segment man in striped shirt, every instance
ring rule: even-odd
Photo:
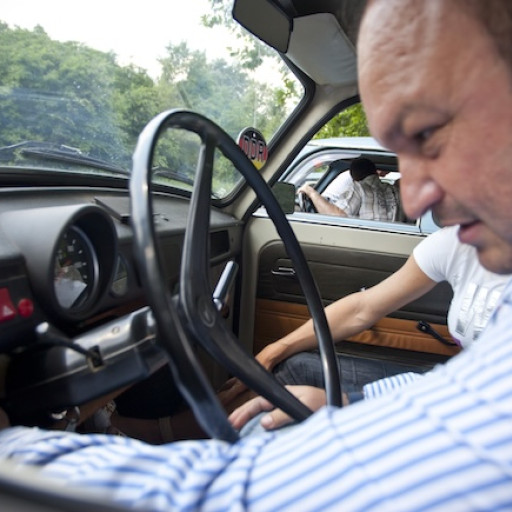
[[[7,428],[0,433],[0,456],[21,468],[32,465],[62,488],[76,484],[96,497],[143,510],[322,510],[368,511],[471,510],[499,511],[512,510],[512,287],[510,283],[479,342],[414,383],[343,409],[323,407],[307,421],[278,435],[274,432],[247,437],[233,445],[218,441],[190,441],[154,447],[128,438],[41,431],[37,429]],[[512,5],[506,0],[371,0],[360,29],[358,53],[361,93],[373,135],[399,155],[402,175],[401,192],[407,216],[416,217],[431,207],[445,225],[460,224],[459,239],[476,247],[482,264],[496,272],[512,272],[512,262],[495,248],[492,231],[512,244],[512,182],[509,167],[512,161]]]

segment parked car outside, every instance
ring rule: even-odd
[[[322,139],[312,139],[307,143],[280,178],[280,180],[293,184],[297,191],[303,184],[309,184],[322,193],[327,189],[329,185],[340,173],[348,171],[352,159],[362,157],[368,158],[374,162],[379,171],[383,171],[380,177],[381,181],[395,186],[400,177],[396,155],[380,145],[373,137],[335,137]],[[395,229],[410,229],[411,225],[421,233],[431,233],[439,229],[430,212],[427,212],[422,218],[415,221],[407,221],[403,215]],[[390,223],[378,221],[358,221],[366,227],[370,226],[376,229],[383,228],[390,229]],[[297,212],[301,209],[299,196],[296,196],[295,200]],[[355,222],[350,219],[339,219],[343,224],[344,220],[350,223]],[[324,221],[329,222],[329,218]],[[336,165],[332,166],[335,161]],[[404,222],[407,226],[403,226]]]

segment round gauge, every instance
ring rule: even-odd
[[[71,226],[64,233],[58,243],[54,266],[54,288],[57,300],[61,307],[69,311],[81,308],[91,297],[96,286],[97,272],[97,259],[91,243],[85,233],[79,227]]]
[[[111,288],[111,292],[115,297],[120,297],[126,294],[128,290],[128,271],[126,262],[122,256],[118,256],[117,260],[116,265],[115,273]]]

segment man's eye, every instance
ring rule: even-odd
[[[441,147],[441,138],[437,135],[439,127],[435,126],[417,132],[413,139],[416,147],[416,151],[420,152],[424,156],[430,158],[438,158]]]
[[[418,143],[422,143],[430,139],[430,138],[434,132],[435,128],[429,128],[420,131],[415,134],[414,138]]]

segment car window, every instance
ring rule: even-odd
[[[329,148],[323,149],[319,148],[310,151],[310,147],[306,145],[306,148],[293,163],[283,177],[284,181],[294,184],[297,189],[306,183],[315,186],[329,169],[330,165],[337,160],[347,159],[347,161],[360,155],[359,153],[351,153],[333,148]]]
[[[297,192],[305,184],[312,186],[325,198],[336,205],[342,193],[347,193],[353,183],[350,177],[350,164],[354,159],[367,158],[375,164],[381,183],[393,187],[396,200],[396,209],[392,219],[364,218],[364,228],[382,229],[384,221],[387,229],[403,230],[405,225],[423,233],[431,233],[439,228],[429,214],[420,220],[407,219],[401,204],[399,191],[400,177],[396,155],[384,148],[374,139],[368,135],[366,125],[361,122],[360,111],[356,111],[357,115],[352,128],[350,118],[345,117],[344,125],[348,132],[356,135],[345,136],[342,129],[334,123],[334,128],[327,123],[304,147],[285,172],[280,179],[294,185]],[[305,202],[298,192],[295,198],[295,212],[320,215],[310,203]],[[352,219],[363,220],[359,215],[349,215],[345,220],[352,222]],[[324,137],[323,134],[334,135],[341,135]]]
[[[141,129],[158,113],[171,109],[193,110],[213,120],[234,139],[247,127],[256,127],[268,142],[303,96],[304,89],[277,53],[250,36],[228,16],[220,21],[213,14],[210,0],[198,0],[178,17],[155,16],[161,9],[161,2],[148,0],[143,10],[138,3],[123,3],[121,18],[118,5],[91,0],[80,15],[64,0],[41,3],[37,0],[20,0],[6,3],[0,14],[0,47],[2,54],[0,81],[0,163],[4,171],[21,173],[28,167],[63,173],[71,170],[77,175],[126,177],[130,173],[132,155]],[[188,193],[194,180],[197,141],[184,143],[176,132],[171,140],[161,144],[155,176],[159,183]],[[233,194],[243,178],[219,156],[214,169],[213,196],[223,198]]]

